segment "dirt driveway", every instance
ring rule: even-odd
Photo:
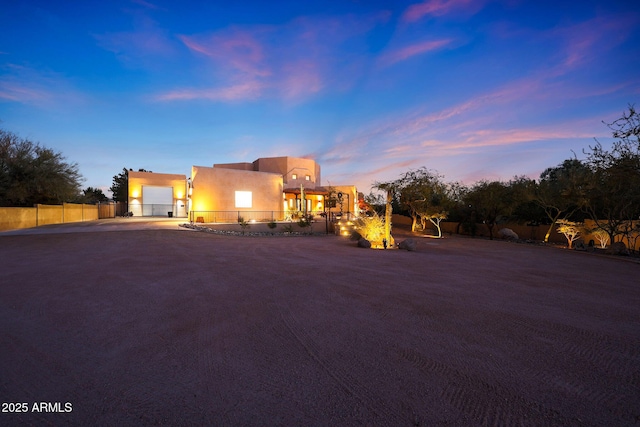
[[[339,237],[239,237],[214,235],[171,226],[67,232],[0,234],[0,397],[3,402],[0,425],[315,425],[436,426],[493,425],[622,426],[640,424],[640,265],[621,260],[530,245],[471,239],[420,240],[417,252],[361,250]]]

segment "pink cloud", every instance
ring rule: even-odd
[[[397,62],[403,61],[414,56],[439,49],[451,43],[452,39],[445,39],[441,40],[427,41],[410,45],[399,49],[393,50],[385,54],[381,58],[381,62],[387,65],[393,64]]]
[[[176,52],[176,48],[175,43],[165,30],[158,27],[154,21],[145,18],[140,21],[139,28],[134,31],[100,34],[93,35],[102,48],[114,53],[118,59],[126,63],[138,66],[149,66],[151,58],[155,59],[160,58],[171,58]]]
[[[573,126],[569,126],[565,123],[559,127],[539,128],[501,129],[484,129],[465,132],[460,134],[462,141],[458,143],[451,143],[446,145],[446,150],[454,150],[462,148],[475,148],[493,146],[513,145],[536,141],[566,139],[591,138],[594,133],[575,130],[578,129]]]
[[[4,81],[0,81],[0,99],[28,104],[38,104],[47,103],[51,101],[53,97],[51,93],[42,89],[29,88],[16,83]]]
[[[476,13],[482,6],[484,2],[477,0],[428,0],[421,3],[411,5],[404,12],[401,19],[405,22],[415,22],[427,15],[440,16],[448,14],[452,12],[461,10],[468,13]]]
[[[232,101],[250,99],[255,99],[259,97],[263,86],[257,82],[246,82],[241,84],[227,87],[210,89],[184,89],[171,91],[157,96],[154,98],[159,101],[173,101],[196,100],[200,99],[214,101]]]
[[[624,15],[617,15],[599,16],[590,20],[576,24],[555,29],[547,33],[543,36],[556,44],[556,40],[560,40],[559,64],[550,71],[556,75],[562,75],[584,66],[590,62],[602,60],[608,51],[627,40],[630,34],[638,25],[638,15],[631,13]]]
[[[284,75],[280,86],[283,96],[288,99],[296,99],[307,95],[316,93],[321,91],[324,85],[322,76],[317,63],[310,60],[294,62],[283,65],[282,70]]]
[[[209,57],[222,66],[233,68],[235,72],[240,71],[255,76],[266,76],[271,74],[265,61],[264,48],[255,35],[247,31],[238,30],[232,29],[231,31],[219,33],[212,36],[202,37],[179,36],[179,39],[191,50]]]
[[[64,103],[67,105],[83,103],[85,98],[75,90],[64,77],[56,73],[48,71],[41,71],[18,65],[12,64],[8,64],[3,67],[6,71],[4,75],[0,76],[0,99],[13,102],[34,105],[39,107],[48,108],[57,107]]]
[[[366,34],[376,25],[388,19],[388,13],[378,13],[367,16],[344,16],[323,18],[299,17],[283,25],[277,26],[258,25],[242,27],[231,27],[207,34],[181,35],[177,37],[197,61],[201,61],[205,72],[202,76],[202,81],[209,85],[213,75],[218,88],[254,86],[256,90],[237,93],[245,93],[250,100],[256,96],[298,101],[308,98],[328,89],[343,90],[350,87],[364,71],[365,55],[351,53],[354,45],[362,44],[362,52],[366,50]],[[164,100],[206,98],[187,88],[162,94],[155,98]],[[225,100],[229,98],[218,95],[222,89],[203,90],[203,93],[213,92],[207,99]],[[348,44],[349,55],[345,58],[342,54],[343,44]]]

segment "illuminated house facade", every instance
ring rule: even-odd
[[[247,220],[287,220],[296,219],[300,213],[318,215],[326,210],[333,214],[357,215],[358,200],[356,186],[344,185],[331,187],[339,197],[333,202],[333,206],[327,206],[330,189],[321,185],[321,172],[319,164],[311,159],[288,157],[257,158],[253,163],[237,163],[215,164],[211,167],[205,166],[193,166],[190,179],[183,175],[159,174],[147,172],[129,172],[129,201],[130,211],[139,216],[166,215],[170,211],[177,217],[189,217],[191,221],[214,222],[236,222],[240,216]]]
[[[135,172],[130,170],[128,173],[128,204],[129,210],[135,216],[166,216],[170,211],[172,216],[183,217],[187,217],[187,180],[185,175],[144,172]]]

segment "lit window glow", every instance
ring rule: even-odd
[[[235,207],[238,208],[251,208],[252,206],[252,192],[250,191],[235,191]]]

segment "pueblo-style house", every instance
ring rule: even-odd
[[[257,158],[254,162],[217,164],[211,166],[193,166],[189,179],[185,175],[129,171],[129,210],[135,216],[163,216],[188,217],[191,222],[234,222],[241,218],[250,221],[279,221],[295,219],[302,214],[315,216],[327,214],[334,217],[342,215],[352,216],[358,214],[358,195],[356,187],[352,185],[321,186],[320,164],[311,159],[288,157]]]

